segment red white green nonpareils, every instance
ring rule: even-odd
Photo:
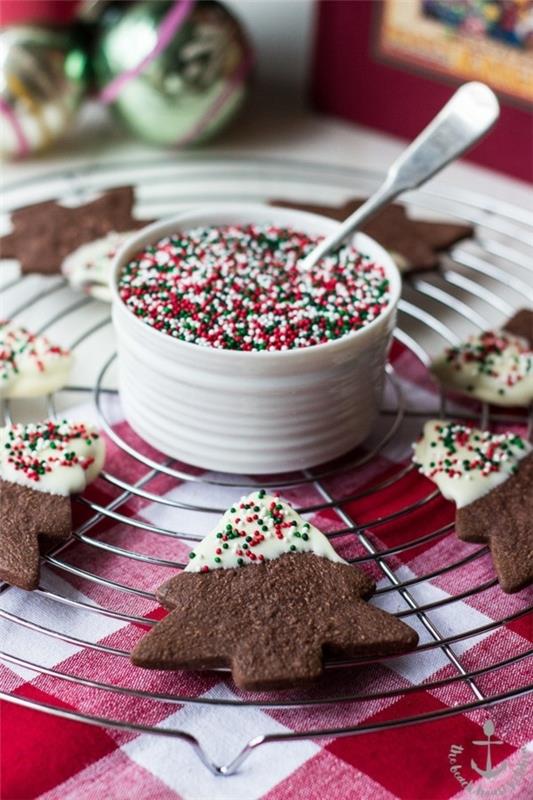
[[[99,438],[99,434],[93,428],[82,423],[71,423],[64,420],[60,422],[49,421],[29,425],[15,424],[5,429],[3,437],[4,460],[15,470],[36,483],[42,480],[45,475],[60,467],[72,468],[79,465],[86,470],[94,461],[94,457],[84,452],[80,454],[72,446],[74,442],[83,442],[89,448]]]
[[[0,473],[3,480],[25,486],[35,490],[53,494],[66,495],[83,491],[98,475],[103,465],[105,454],[105,445],[103,439],[92,425],[82,422],[71,422],[64,419],[60,421],[47,420],[43,422],[24,424],[13,424],[0,429]]]
[[[263,562],[289,554],[310,552],[333,561],[342,561],[323,534],[282,499],[267,495],[264,489],[242,498],[227,510],[216,527],[189,554],[189,560],[186,571],[205,572],[215,569],[230,569]]]
[[[366,326],[380,315],[389,302],[389,283],[384,269],[348,245],[322,260],[309,272],[302,267],[302,260],[322,238],[271,225],[249,225],[198,228],[166,238],[140,252],[124,269],[119,281],[120,296],[128,308],[148,325],[180,340],[212,348],[248,351],[273,351],[303,348],[337,339]]]
[[[432,362],[431,371],[443,385],[453,390],[463,392],[482,401],[502,406],[528,406],[533,399],[533,351],[528,341],[505,330],[495,330],[469,336],[467,340],[449,348]]]
[[[437,484],[445,498],[455,501],[458,508],[475,501],[516,474],[520,467],[520,461],[531,452],[531,445],[514,432],[498,433],[472,428],[458,423],[433,420],[427,422],[424,426],[423,434],[413,446],[414,452],[413,461],[421,473]]]
[[[514,450],[523,451],[527,445],[521,437],[513,433],[496,434],[471,428],[462,424],[450,423],[443,423],[436,426],[434,437],[430,439],[429,445],[438,455],[425,466],[424,474],[433,479],[442,473],[452,477],[459,477],[468,473],[479,472],[482,476],[501,471],[513,456]],[[517,468],[513,463],[512,472]]]
[[[24,327],[10,321],[0,321],[0,397],[12,398],[37,396],[55,391],[61,387],[67,379],[72,357],[69,351],[49,341],[47,337],[31,333]]]
[[[459,346],[448,348],[445,354],[446,362],[458,372],[465,369],[469,365],[474,368],[477,373],[494,379],[501,384],[498,392],[503,395],[508,388],[512,387],[533,371],[533,361],[531,350],[526,342],[515,336],[499,331],[488,331],[477,336],[473,336]],[[507,359],[502,358],[508,353]],[[475,387],[466,387],[472,389]]]

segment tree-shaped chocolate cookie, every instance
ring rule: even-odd
[[[47,201],[18,209],[11,214],[12,232],[0,238],[0,254],[2,258],[14,258],[19,260],[23,274],[34,273],[51,274],[59,272],[64,259],[81,245],[99,239],[112,231],[121,232],[135,230],[149,223],[133,218],[134,192],[131,185],[110,189],[96,199],[75,207],[63,205],[55,201]]]
[[[260,491],[242,499],[226,512],[219,525],[192,551],[185,571],[162,585],[157,594],[159,600],[171,613],[156,625],[138,644],[132,654],[132,663],[147,668],[170,669],[200,669],[229,666],[236,684],[243,689],[260,690],[288,687],[312,681],[322,673],[324,657],[380,656],[405,652],[416,647],[418,635],[400,620],[365,602],[376,587],[365,573],[341,560],[323,533],[303,519],[286,503]]]
[[[413,219],[409,216],[404,206],[400,204],[389,204],[362,226],[361,230],[373,238],[389,251],[402,272],[435,269],[439,264],[439,254],[461,240],[473,236],[473,230],[471,226],[455,223],[428,221]],[[280,207],[294,208],[323,215],[341,221],[347,218],[365,202],[365,198],[354,198],[339,206],[330,206],[273,200],[270,204]]]
[[[494,329],[473,335],[458,345],[446,349],[443,354],[434,360],[431,367],[433,373],[443,385],[483,401],[502,406],[528,406],[533,400],[533,311],[523,308],[501,329]]]
[[[456,534],[463,541],[485,543],[489,546],[499,583],[503,591],[510,593],[518,591],[533,581],[533,447],[515,433],[495,434],[455,423],[435,420],[426,423],[422,437],[414,445],[414,461],[420,472],[437,484],[444,497],[456,503]]]
[[[70,494],[81,492],[99,473],[103,464],[105,449],[103,440],[93,427],[82,423],[71,423],[64,420],[24,425],[16,424],[0,429],[0,579],[18,587],[29,590],[37,588],[39,580],[39,556],[52,546],[68,539],[71,533],[71,507]]]

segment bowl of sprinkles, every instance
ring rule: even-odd
[[[260,205],[225,204],[220,207],[205,207],[153,224],[132,236],[116,256],[112,281],[113,319],[118,338],[119,382],[125,416],[136,432],[162,452],[198,467],[242,474],[270,474],[311,467],[345,454],[368,436],[375,422],[382,393],[387,353],[393,331],[401,284],[399,273],[387,251],[361,233],[306,272],[302,261],[321,239],[335,231],[339,223],[315,214]]]

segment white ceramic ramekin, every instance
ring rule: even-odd
[[[117,278],[125,264],[142,248],[180,230],[198,226],[253,223],[289,226],[310,234],[329,235],[339,224],[319,215],[256,204],[239,203],[203,207],[151,224],[130,238],[116,256],[112,278],[113,320],[118,339],[119,383],[124,412],[133,429],[154,447],[176,459],[206,469],[245,474],[270,474],[311,467],[344,454],[365,439],[375,422],[382,393],[387,353],[394,325],[401,286],[400,274],[388,253],[371,238],[358,233],[353,240],[358,249],[383,266],[390,281],[390,303],[378,318],[359,331],[321,345],[286,351],[246,352],[214,349],[180,341],[148,326],[127,309],[117,292]]]

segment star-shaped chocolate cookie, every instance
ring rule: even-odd
[[[342,561],[320,531],[304,521],[287,503],[259,492],[244,498],[227,512],[220,524],[193,552],[187,569],[161,586],[157,593],[158,599],[171,612],[138,643],[131,656],[134,664],[147,668],[166,669],[205,669],[224,666],[230,667],[236,685],[247,690],[265,690],[295,686],[314,680],[322,674],[324,658],[353,658],[404,653],[416,647],[418,635],[399,619],[365,602],[374,590],[374,583],[363,571]]]
[[[0,428],[0,580],[27,590],[36,589],[39,583],[40,556],[52,547],[67,540],[71,534],[71,505],[70,494],[80,492],[100,473],[106,449],[103,440],[93,427],[82,423],[70,423],[65,420],[51,421],[25,425],[17,424]]]
[[[67,540],[71,534],[71,497],[40,492],[33,489],[0,479],[0,517],[2,521],[0,556],[0,580],[27,590],[38,588],[40,567],[40,556],[53,546]]]
[[[458,509],[456,515],[456,533],[462,541],[484,543],[489,546],[500,586],[504,592],[511,593],[518,591],[533,582],[533,453],[529,453],[521,462],[515,475],[478,500]]]
[[[530,444],[514,433],[495,434],[451,422],[434,420],[426,423],[422,436],[414,446],[414,461],[421,473],[435,482],[444,496],[456,503],[456,534],[463,541],[485,543],[489,546],[498,581],[503,591],[509,593],[518,591],[533,582],[533,450]]]
[[[473,228],[468,225],[444,222],[422,221],[410,218],[404,206],[399,204],[391,204],[378,213],[362,226],[361,231],[366,233],[380,243],[395,259],[400,270],[405,272],[434,269],[439,263],[439,254],[458,242],[473,235]],[[330,217],[339,221],[344,220],[363,204],[364,198],[355,198],[339,206],[328,206],[315,204],[293,203],[280,200],[272,200],[271,205],[288,208],[293,208]]]
[[[19,260],[23,274],[33,273],[52,274],[59,272],[64,259],[81,245],[100,238],[113,231],[120,232],[143,228],[148,222],[133,218],[134,190],[129,186],[110,189],[96,199],[82,205],[73,207],[62,205],[55,201],[48,201],[24,207],[13,212],[11,216],[13,231],[0,238],[0,257]]]

